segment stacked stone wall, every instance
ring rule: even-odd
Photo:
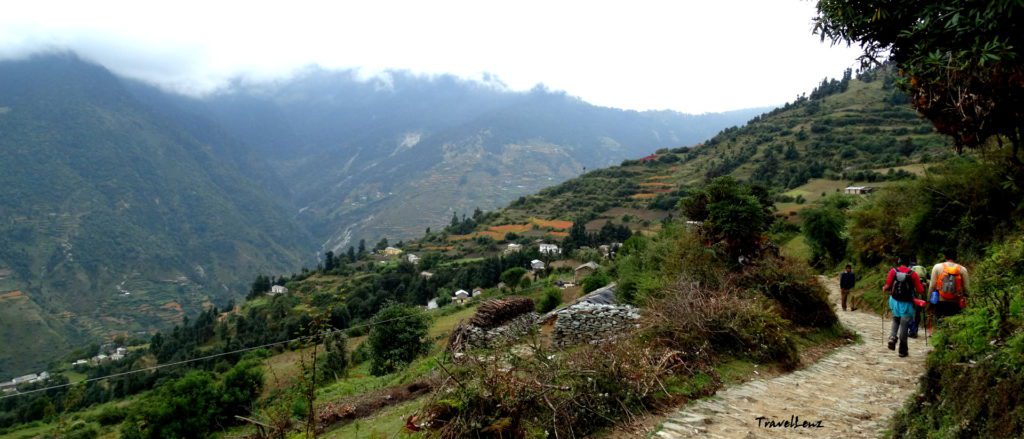
[[[639,327],[640,314],[636,308],[628,305],[595,304],[584,302],[568,307],[557,312],[553,335],[553,344],[557,347],[562,347],[588,343],[595,343],[613,338],[632,331]]]

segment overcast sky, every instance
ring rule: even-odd
[[[210,92],[236,76],[253,82],[283,78],[311,63],[328,68],[358,68],[367,76],[386,69],[404,69],[427,74],[449,73],[474,79],[490,72],[514,90],[527,90],[540,83],[599,105],[641,110],[666,109],[695,113],[781,104],[810,89],[825,76],[840,77],[842,70],[855,64],[856,49],[830,46],[811,33],[815,2],[806,0],[599,1],[407,1],[289,2],[164,1],[160,2],[54,1],[7,1],[0,15],[0,58],[11,58],[48,50],[71,50],[118,73],[195,94]]]

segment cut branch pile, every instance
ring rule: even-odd
[[[512,297],[510,298],[489,300],[481,304],[476,312],[469,322],[473,326],[486,329],[497,327],[521,315],[535,311],[535,306],[533,300],[525,297]]]

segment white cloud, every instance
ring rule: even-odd
[[[783,103],[813,86],[824,76],[837,76],[855,61],[856,49],[827,46],[811,33],[814,2],[797,0],[584,2],[523,0],[503,3],[482,1],[264,2],[73,2],[37,1],[8,4],[0,18],[0,57],[15,57],[46,49],[69,49],[125,75],[194,93],[209,92],[235,77],[258,81],[285,77],[310,63],[329,68],[359,68],[365,75],[396,68],[431,74],[450,73],[469,78],[485,78],[491,73],[512,89],[525,90],[542,83],[600,105],[637,109],[672,109],[688,112],[704,112]]]

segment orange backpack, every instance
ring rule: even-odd
[[[940,274],[937,283],[937,289],[942,299],[948,301],[956,300],[963,291],[963,278],[960,272],[961,267],[957,264],[950,266],[948,263],[944,265],[944,272]]]

